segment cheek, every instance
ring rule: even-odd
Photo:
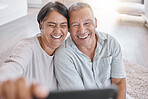
[[[93,25],[91,25],[90,28],[91,30],[95,30],[97,28]]]
[[[93,33],[96,32],[96,28],[92,26],[88,28],[89,31]]]
[[[45,34],[48,35],[52,35],[50,34],[54,33],[54,29],[47,29]]]
[[[44,34],[46,37],[50,37],[48,36],[52,33],[49,31],[45,31]]]
[[[54,31],[54,29],[47,26],[43,26],[45,27],[43,28],[45,32],[50,33]]]
[[[77,36],[75,35],[77,34],[71,33],[70,34],[70,35],[72,39],[76,39]]]
[[[73,28],[70,28],[70,34],[74,36],[75,34],[76,36],[77,29]]]
[[[68,29],[64,29],[63,31],[65,35],[66,34],[68,33]]]

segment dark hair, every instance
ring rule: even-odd
[[[64,16],[67,20],[68,23],[69,21],[69,16],[67,7],[61,3],[57,1],[55,2],[50,2],[48,3],[42,8],[38,14],[37,19],[37,20],[39,24],[40,27],[40,22],[43,22],[45,18],[51,11],[55,10]]]

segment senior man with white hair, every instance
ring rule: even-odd
[[[78,2],[69,7],[69,17],[70,15],[69,22],[69,29],[70,35],[66,41],[63,44],[55,53],[54,63],[55,67],[55,72],[58,83],[58,88],[64,90],[83,89],[104,88],[108,86],[113,83],[117,85],[119,89],[119,91],[118,98],[123,99],[125,99],[126,93],[126,81],[125,79],[126,75],[125,70],[123,65],[121,49],[119,43],[111,36],[105,33],[103,33],[96,31],[97,25],[97,21],[91,8],[87,3],[79,2]]]

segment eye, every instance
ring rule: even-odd
[[[78,27],[80,25],[76,24],[72,24],[72,27]]]
[[[86,22],[86,23],[83,24],[87,26],[90,25],[90,22]]]
[[[47,26],[51,27],[55,27],[55,25],[54,24],[50,24]]]
[[[62,23],[61,28],[63,28],[67,27],[67,24],[63,24]]]

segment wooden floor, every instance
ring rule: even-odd
[[[123,54],[123,59],[129,60],[130,62],[135,63],[148,68],[148,30],[143,24],[131,23],[126,23],[117,21],[118,17],[113,14],[102,14],[96,11],[96,16],[98,19],[98,28],[96,28],[100,31],[106,32],[114,36],[121,45],[122,50]],[[38,24],[36,20],[36,16],[39,10],[40,9],[29,9],[28,14],[28,15],[19,19],[4,25],[0,27],[0,63],[2,63],[11,53],[16,44],[22,39],[28,37],[32,36],[40,32],[39,27],[38,29]]]

